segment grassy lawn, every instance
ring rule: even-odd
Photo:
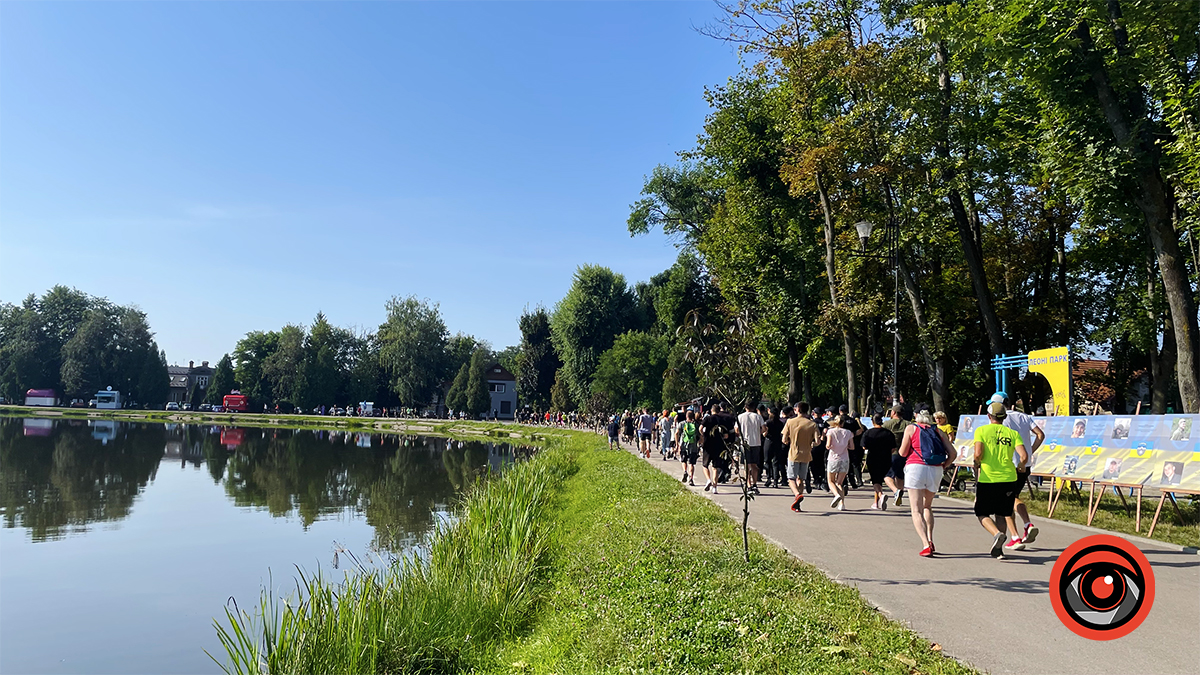
[[[1125,494],[1130,510],[1128,514],[1118,497],[1109,490],[1102,500],[1091,526],[1116,532],[1145,537],[1158,504],[1158,498],[1142,500],[1142,532],[1135,532],[1135,517],[1132,513],[1137,501]],[[1184,546],[1200,547],[1200,528],[1197,524],[1199,514],[1196,502],[1180,496],[1179,505],[1185,519],[1181,521],[1169,502],[1165,503],[1152,539]],[[1082,487],[1077,495],[1068,486],[1057,505],[1052,519],[1083,525],[1087,524],[1088,490]],[[1044,489],[1036,491],[1036,498],[1030,499],[1028,490],[1021,495],[1034,518],[1046,518],[1049,482]],[[969,501],[974,501],[974,493],[954,492],[951,496]]]
[[[719,507],[683,489],[678,483],[624,452],[604,451],[601,439],[584,437],[575,439],[578,470],[565,481],[551,507],[553,560],[546,585],[547,595],[528,635],[499,646],[495,663],[479,667],[487,672],[592,673],[966,673],[975,671],[945,656],[920,637],[872,609],[856,590],[834,583],[822,573],[751,532],[752,564],[743,562],[740,529]]]

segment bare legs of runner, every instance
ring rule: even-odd
[[[830,491],[834,493],[834,498],[830,506],[839,510],[844,510],[844,504],[845,492],[842,482],[845,478],[847,474],[844,472],[833,473],[833,472],[828,473],[829,487]]]
[[[935,494],[931,490],[909,490],[909,501],[913,525],[925,548],[933,548],[934,516],[932,510],[932,505]]]

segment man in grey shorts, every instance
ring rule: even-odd
[[[808,473],[808,466],[812,459],[812,450],[817,434],[817,424],[808,418],[809,405],[805,402],[800,402],[795,407],[796,415],[788,420],[783,429],[783,442],[788,448],[787,474],[788,484],[795,496],[791,509],[795,512],[801,512],[800,503],[804,500],[803,488],[804,480]]]

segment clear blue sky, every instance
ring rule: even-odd
[[[38,3],[0,2],[0,301],[15,302],[60,283],[144,309],[170,361],[216,360],[247,331],[309,322],[321,310],[337,325],[374,329],[382,320],[387,297],[414,294],[439,303],[451,332],[472,333],[499,348],[520,340],[516,321],[523,307],[557,302],[581,262],[608,265],[634,282],[669,267],[677,252],[660,234],[631,240],[624,223],[646,173],[693,145],[707,113],[702,88],[722,83],[740,68],[734,50],[693,30],[718,15],[712,3]]]

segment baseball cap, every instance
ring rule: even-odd
[[[1007,398],[1007,394],[1002,391],[998,391],[990,397],[989,402],[995,402],[1002,403]]]
[[[988,406],[988,414],[997,419],[1002,419],[1006,417],[1007,413],[1006,409],[1001,401],[992,401]]]

